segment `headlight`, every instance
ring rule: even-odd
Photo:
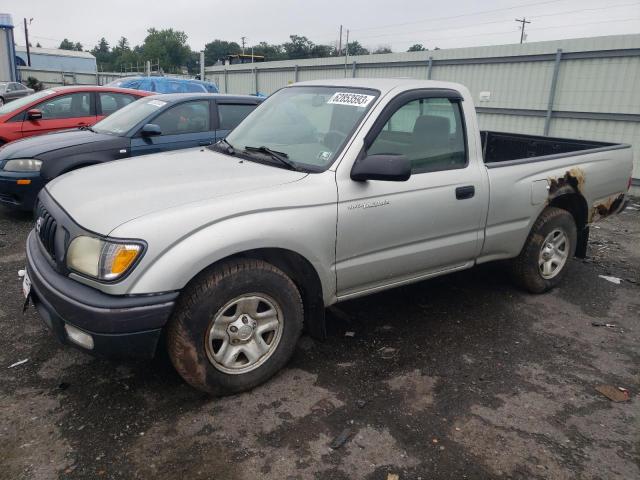
[[[42,160],[30,159],[13,159],[6,162],[3,168],[4,171],[19,172],[36,172],[41,170]]]
[[[67,266],[75,271],[100,280],[111,281],[117,279],[127,272],[140,256],[144,248],[141,244],[126,242],[114,242],[86,236],[79,236],[72,241],[68,249],[66,259]]]

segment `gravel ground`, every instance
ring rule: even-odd
[[[487,266],[342,304],[329,312],[329,338],[323,343],[304,337],[288,367],[271,381],[249,393],[221,399],[210,399],[184,384],[164,357],[148,362],[126,363],[95,359],[57,343],[31,309],[23,316],[17,270],[24,266],[23,245],[32,220],[0,209],[0,479],[111,479],[163,478],[208,479],[389,479],[396,473],[400,479],[640,479],[640,207],[600,223],[593,231],[588,260],[574,260],[562,287],[542,296],[529,295],[512,288],[499,266]],[[616,404],[594,389],[601,384],[628,388],[630,400]],[[348,440],[337,449],[329,448],[334,439],[346,431]],[[621,277],[619,286],[598,276]],[[593,326],[591,322],[615,324],[615,328]],[[25,358],[29,361],[13,368],[7,367]]]

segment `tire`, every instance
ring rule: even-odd
[[[510,265],[512,279],[516,285],[532,293],[542,293],[548,291],[558,285],[566,273],[567,265],[575,253],[577,242],[577,228],[573,216],[565,210],[554,207],[547,207],[540,215],[533,226],[519,256],[512,260]],[[561,242],[563,235],[566,243]]]
[[[274,266],[261,260],[245,259],[237,259],[224,263],[202,274],[186,287],[179,300],[168,326],[167,337],[167,348],[172,364],[185,381],[196,388],[216,396],[223,396],[248,390],[263,383],[284,367],[292,355],[302,330],[303,322],[303,305],[299,291],[290,278]]]

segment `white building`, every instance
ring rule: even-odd
[[[89,52],[34,47],[30,47],[31,68],[37,69],[51,70],[78,73],[94,73],[97,71],[96,58]],[[27,52],[25,46],[15,46],[16,62],[18,66],[28,66]]]

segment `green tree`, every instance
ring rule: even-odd
[[[44,84],[36,78],[32,76],[28,76],[26,83],[27,88],[31,88],[35,91],[40,91],[44,89]]]
[[[111,58],[110,69],[114,71],[128,70],[135,69],[137,64],[138,69],[142,70],[144,67],[144,58],[142,54],[141,47],[137,46],[132,50],[129,45],[128,39],[125,37],[121,37],[111,51]]]
[[[213,65],[219,60],[223,59],[228,55],[241,53],[241,48],[238,43],[216,39],[205,45],[205,65]]]
[[[333,56],[335,53],[335,47],[328,45],[314,45],[310,52],[312,58],[321,58]]]
[[[374,54],[383,54],[392,53],[392,51],[390,47],[385,46],[381,46],[372,52]]]
[[[310,58],[314,45],[307,37],[303,36],[294,35],[290,35],[290,41],[283,44],[284,51],[285,51],[289,59],[295,59]]]
[[[187,43],[187,36],[184,32],[168,29],[158,30],[154,28],[147,29],[148,34],[141,47],[141,51],[144,58],[148,59],[159,60],[162,69],[169,71],[175,71],[181,67],[186,66],[191,54],[191,50]]]
[[[421,44],[415,44],[408,48],[407,52],[409,52],[426,51],[427,49]]]
[[[70,41],[66,38],[64,38],[61,42],[58,48],[64,50],[75,50],[75,43]]]
[[[354,42],[349,42],[347,46],[349,56],[350,55],[367,55],[370,53],[368,49],[364,48],[358,41],[352,41]]]
[[[264,41],[253,46],[254,55],[260,55],[264,56],[266,61],[282,60],[287,58],[287,55],[282,45],[270,44]]]
[[[96,61],[103,71],[113,70],[112,63],[112,53],[109,44],[106,39],[102,37],[97,45],[91,50],[91,54],[96,58]]]
[[[83,49],[83,45],[79,42],[75,42],[75,43],[71,41],[66,38],[64,38],[62,42],[60,44],[58,48],[61,49],[65,50],[78,51],[82,51]]]

